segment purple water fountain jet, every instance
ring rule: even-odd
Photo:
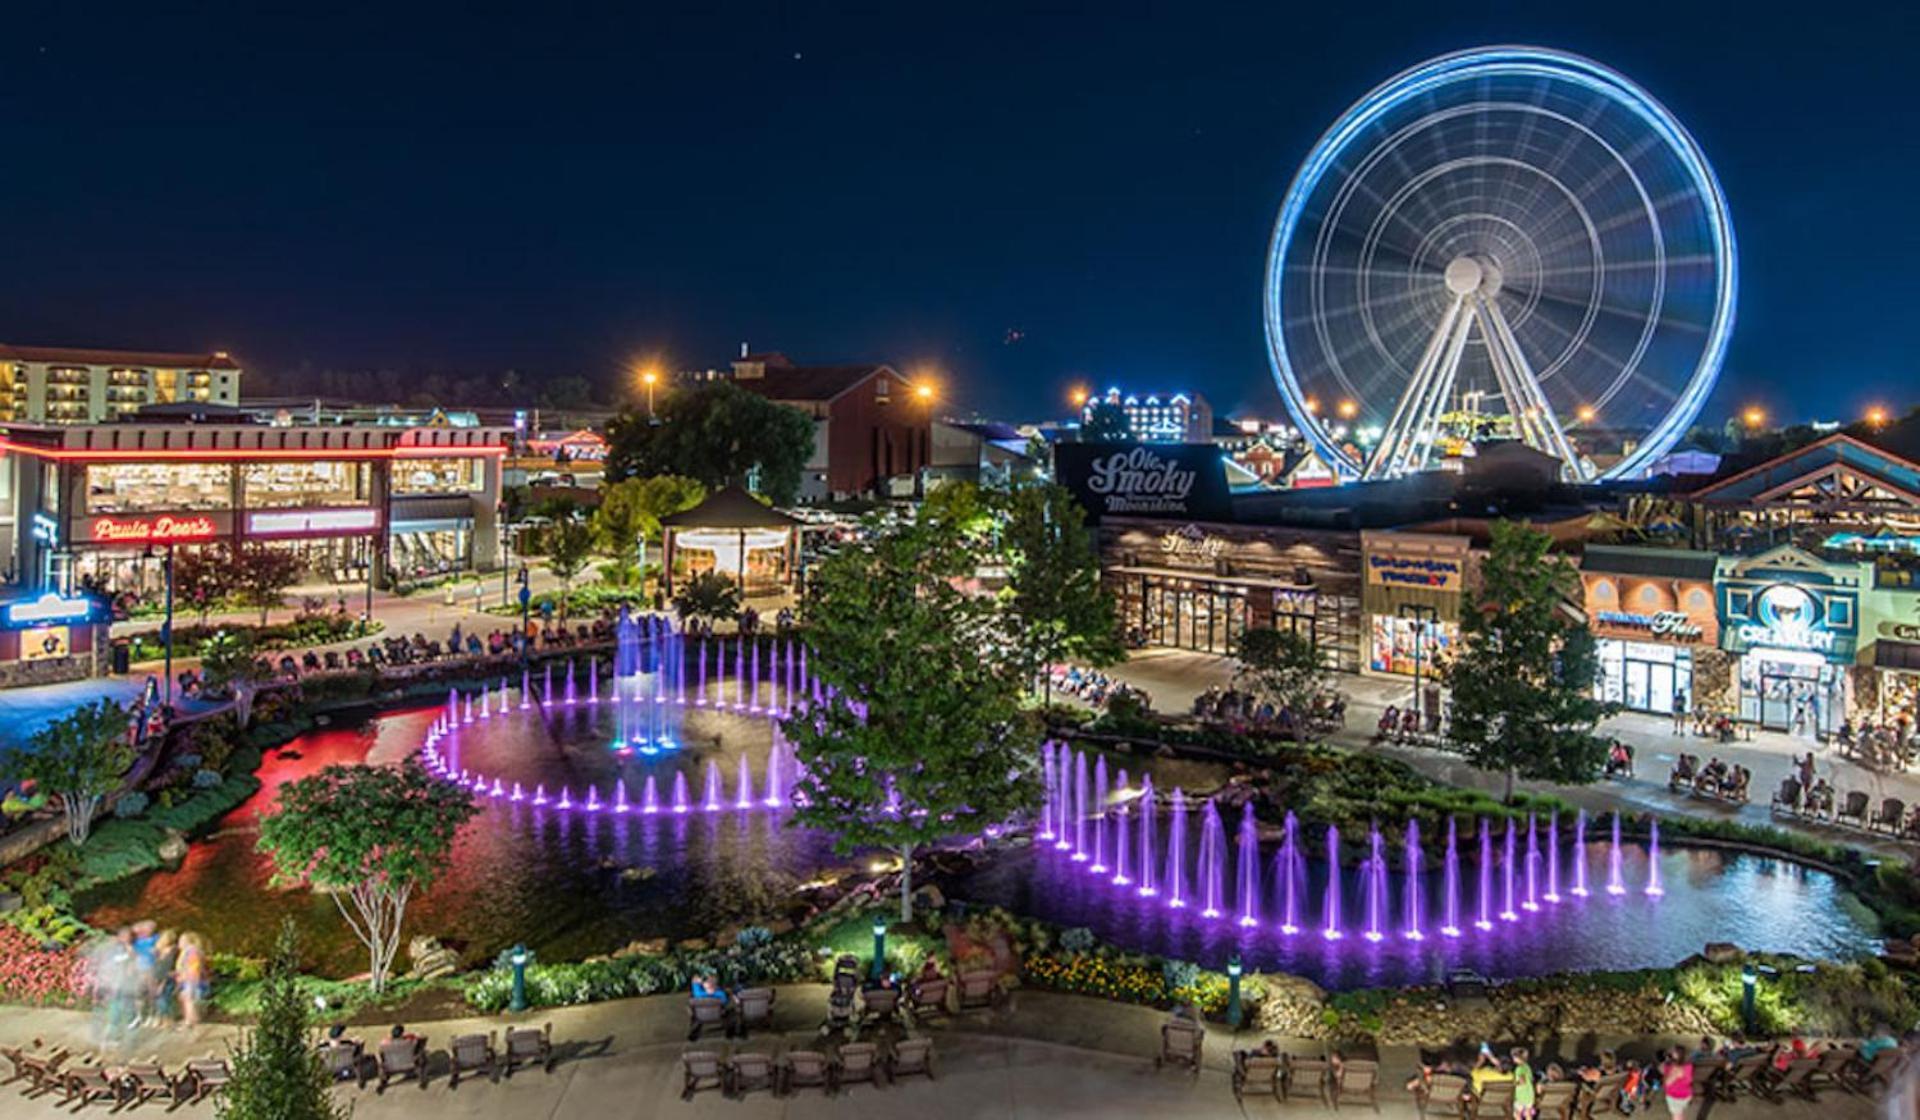
[[[1535,814],[1530,811],[1528,817],[1526,854],[1524,867],[1525,875],[1525,898],[1522,904],[1523,909],[1529,912],[1537,912],[1539,908],[1537,889],[1538,870],[1540,862]]]
[[[1057,794],[1053,743],[1043,742],[1040,748],[1043,794],[1040,824],[1036,839],[1042,841],[1049,841],[1055,839],[1054,810]]]
[[[554,697],[552,671],[552,661],[548,660],[543,667],[543,686],[541,694],[541,702],[543,706],[548,706],[554,703]]]
[[[709,759],[705,768],[704,784],[703,810],[710,812],[717,811],[722,808],[721,776],[717,761]]]
[[[1115,855],[1115,873],[1112,879],[1113,886],[1126,887],[1132,884],[1132,878],[1130,872],[1130,834],[1127,826],[1129,807],[1123,804],[1116,809],[1113,824],[1113,848]]]
[[[672,812],[679,814],[683,814],[689,811],[689,803],[688,788],[684,772],[676,771],[674,775],[672,794]]]
[[[1326,835],[1326,843],[1328,867],[1328,880],[1323,907],[1323,937],[1327,940],[1339,940],[1344,936],[1341,927],[1341,873],[1339,835],[1337,827],[1329,824]]]
[[[1285,935],[1298,934],[1302,920],[1300,895],[1306,887],[1305,856],[1298,843],[1298,820],[1290,810],[1285,816],[1283,824],[1283,844],[1276,858],[1275,879],[1280,886],[1282,919],[1281,930]]]
[[[1088,869],[1091,873],[1104,875],[1107,871],[1106,855],[1108,772],[1105,755],[1096,757],[1094,779],[1091,825],[1094,837],[1092,860]]]
[[[1573,855],[1574,883],[1570,893],[1576,897],[1586,897],[1589,893],[1586,880],[1587,865],[1586,844],[1586,834],[1587,818],[1584,809],[1579,809],[1576,815]]]
[[[1136,864],[1139,870],[1139,881],[1138,894],[1142,897],[1153,897],[1157,895],[1156,880],[1156,843],[1157,809],[1151,775],[1143,778],[1142,794],[1138,802],[1139,806],[1138,843]]]
[[[747,756],[743,754],[737,758],[735,800],[735,808],[743,811],[753,808],[753,791]],[[771,751],[769,757],[771,765]]]
[[[1418,820],[1409,818],[1406,827],[1404,851],[1405,865],[1405,885],[1403,889],[1404,936],[1410,940],[1424,940],[1423,886],[1424,856],[1420,843]]]
[[[1260,861],[1258,829],[1251,801],[1243,804],[1237,839],[1236,867],[1238,896],[1239,926],[1251,928],[1259,925]]]
[[[1560,856],[1557,823],[1558,813],[1549,813],[1547,844],[1547,890],[1543,898],[1549,903],[1556,904],[1563,900],[1559,890],[1560,868]]]
[[[705,706],[708,701],[707,679],[708,675],[708,639],[703,635],[700,640],[698,658],[698,686],[695,701],[696,706]]]
[[[1384,854],[1382,837],[1376,821],[1369,830],[1369,858],[1362,864],[1361,878],[1366,927],[1363,935],[1369,942],[1380,942],[1384,936],[1382,926],[1388,907],[1388,870]]]
[[[1661,880],[1659,827],[1657,819],[1650,819],[1649,860],[1649,869],[1648,880],[1643,892],[1648,896],[1657,897],[1664,894]]]
[[[1205,803],[1202,818],[1202,831],[1197,870],[1203,905],[1201,915],[1207,919],[1221,916],[1225,840],[1223,826],[1214,801],[1209,798]]]
[[[598,704],[598,665],[597,658],[589,658],[589,691],[588,702]]]
[[[643,814],[654,814],[658,812],[660,807],[658,790],[655,776],[650,773],[646,777],[643,789],[642,810]]]
[[[1075,783],[1073,807],[1073,851],[1071,859],[1076,862],[1085,862],[1089,858],[1086,828],[1089,809],[1089,780],[1087,760],[1084,752],[1075,752]]]
[[[567,663],[564,690],[564,702],[569,705],[574,704],[576,700],[575,671],[575,662],[570,658]]]
[[[1167,891],[1168,905],[1173,908],[1183,908],[1187,905],[1185,860],[1187,825],[1187,807],[1183,791],[1176,786],[1171,798],[1171,817],[1166,869],[1163,879]]]
[[[1456,819],[1449,816],[1447,824],[1447,839],[1443,862],[1443,924],[1440,932],[1451,939],[1461,936],[1459,905],[1460,885]]]
[[[1611,895],[1624,895],[1626,891],[1622,875],[1621,854],[1621,823],[1619,811],[1612,813],[1611,838],[1609,853],[1609,879],[1606,891]]]
[[[1518,920],[1518,913],[1515,908],[1516,832],[1513,820],[1509,818],[1506,822],[1504,842],[1504,858],[1502,862],[1502,907],[1498,915],[1501,920],[1510,922]]]
[[[536,789],[532,804],[536,806],[542,806],[547,805],[548,801],[543,784],[536,784]]]
[[[766,779],[765,803],[768,808],[780,808],[786,804],[786,791],[783,781],[782,757],[785,751],[776,728],[776,736],[774,746],[769,755]]]
[[[1474,924],[1479,930],[1486,931],[1493,929],[1493,867],[1494,863],[1490,824],[1487,818],[1482,817],[1479,822],[1479,839],[1478,892],[1479,898],[1478,917]]]
[[[623,779],[616,779],[616,794],[614,806],[616,814],[626,814],[630,808],[626,786]]]

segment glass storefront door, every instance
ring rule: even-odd
[[[1671,715],[1676,696],[1689,711],[1692,705],[1691,686],[1691,652],[1685,648],[1660,644],[1603,639],[1598,644],[1601,676],[1596,688],[1598,697],[1628,710],[1663,715]]]
[[[1203,580],[1184,580],[1142,577],[1140,630],[1148,644],[1220,654],[1231,653],[1246,625],[1247,609],[1245,589]]]
[[[1747,653],[1740,661],[1740,715],[1743,720],[1760,724],[1763,728],[1800,734],[1832,734],[1846,715],[1842,670],[1815,655],[1784,651],[1764,650]]]

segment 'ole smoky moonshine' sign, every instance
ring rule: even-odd
[[[1219,449],[1209,444],[1065,443],[1055,447],[1055,464],[1059,481],[1073,493],[1094,520],[1107,516],[1173,517],[1205,521],[1231,520],[1231,500]]]

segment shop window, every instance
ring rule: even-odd
[[[194,510],[222,510],[231,508],[233,468],[228,464],[155,463],[105,464],[87,466],[87,512],[91,514]]]
[[[365,463],[324,462],[280,462],[247,464],[243,470],[244,504],[247,509],[302,508],[365,505],[369,499],[368,467]]]
[[[467,457],[444,458],[397,459],[392,466],[392,484],[394,493],[404,495],[458,493],[472,493],[482,489],[481,459]]]

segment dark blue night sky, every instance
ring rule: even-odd
[[[1299,161],[1328,122],[1375,83],[1435,53],[1490,42],[1534,42],[1588,54],[1639,81],[1689,126],[1728,192],[1742,255],[1739,324],[1722,384],[1703,420],[1759,399],[1777,415],[1852,416],[1873,399],[1904,406],[1917,383],[1910,345],[1920,227],[1910,196],[1920,157],[1911,93],[1920,15],[1836,5],[1776,16],[1767,5],[1356,4],[969,6],[627,5],[599,14],[531,4],[518,14],[352,14],[331,5],[250,13],[62,4],[5,16],[0,42],[0,121],[5,121],[0,341],[234,350],[263,376],[296,366],[578,372],[610,380],[641,354],[686,367],[724,363],[742,340],[806,360],[878,359],[940,369],[952,405],[1031,417],[1059,411],[1071,383],[1202,389],[1218,406],[1279,413],[1261,338],[1260,286],[1272,216]]]

